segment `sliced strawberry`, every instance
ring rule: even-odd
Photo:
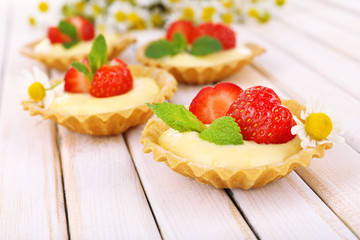
[[[65,43],[70,42],[72,41],[71,37],[64,34],[57,28],[59,27],[49,27],[48,30],[48,37],[50,40],[52,44],[61,43]]]
[[[64,80],[65,82],[65,86],[64,88],[66,92],[77,93],[88,93],[90,89],[91,83],[91,82],[84,74],[80,72],[76,69],[72,67],[66,72]],[[88,67],[89,67],[89,63],[87,58],[82,61],[82,63]]]
[[[292,114],[289,109],[282,105],[281,106],[281,101],[274,91],[269,88],[261,86],[256,86],[247,89],[241,93],[237,99],[231,105],[226,115],[233,117],[240,127],[244,140],[251,140],[256,142],[269,144],[270,143],[276,144],[285,143],[294,138],[296,136],[291,134],[291,130],[292,126],[296,125]]]
[[[232,29],[225,25],[220,23],[214,23],[208,22],[210,23],[205,23],[198,26],[197,28],[198,36],[202,36],[206,35],[215,38],[219,40],[225,50],[228,49],[234,48],[236,45],[236,35],[234,31]]]
[[[74,16],[66,19],[66,21],[74,25],[77,31],[78,38],[81,40],[88,41],[93,39],[95,34],[94,24],[92,22],[85,18],[81,16]]]
[[[219,83],[213,87],[209,86],[202,89],[198,93],[191,103],[189,109],[195,116],[205,124],[210,124],[216,119],[220,117],[225,116],[230,105],[239,95],[243,90],[235,84],[231,83]]]
[[[171,41],[172,40],[175,33],[180,33],[184,35],[187,40],[187,41],[190,45],[197,37],[197,31],[192,22],[185,20],[180,20],[175,22],[174,22],[168,27],[166,35],[167,40]]]
[[[101,66],[95,73],[93,81],[91,85],[90,94],[95,97],[100,97],[98,98],[116,96],[127,92],[132,89],[133,85],[133,79],[127,66],[124,62],[119,59],[115,59],[111,61],[111,66],[105,65]]]

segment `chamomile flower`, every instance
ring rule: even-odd
[[[21,81],[26,81],[29,87],[27,89],[28,97],[33,101],[40,106],[42,106],[46,109],[48,108],[53,101],[59,90],[60,89],[56,86],[58,85],[51,86],[49,80],[48,76],[38,68],[34,67],[32,72],[28,71],[24,71],[23,74]]]
[[[301,141],[301,146],[304,150],[308,147],[316,147],[316,145],[320,145],[325,143],[338,142],[344,142],[344,138],[339,135],[344,134],[344,127],[341,121],[337,117],[332,115],[331,109],[325,102],[321,100],[309,99],[306,105],[306,110],[301,112],[301,119],[305,120],[305,124],[299,123],[291,129],[291,133],[295,135],[296,134],[298,135]]]

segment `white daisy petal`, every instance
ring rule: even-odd
[[[54,91],[47,91],[46,94],[45,98],[43,100],[44,109],[48,109],[49,105],[50,106],[53,101],[55,97],[55,95]]]

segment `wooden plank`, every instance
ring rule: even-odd
[[[360,2],[356,0],[349,0],[345,1],[341,0],[323,0],[320,2],[324,2],[322,3],[332,5],[335,7],[341,8],[349,12],[349,14],[359,14],[360,12]]]
[[[206,185],[197,183],[195,180],[184,177],[172,171],[163,163],[158,163],[154,161],[151,154],[144,154],[142,151],[142,146],[139,141],[144,124],[128,131],[125,135],[129,148],[150,203],[164,239],[250,239],[255,239],[255,237],[238,211],[232,202],[226,194],[224,190],[218,190]]]
[[[72,132],[59,125],[60,148],[61,152],[63,172],[69,223],[69,229],[71,238],[76,239],[161,239],[160,235],[132,161],[130,157],[122,135],[109,137],[99,137],[89,136]]]
[[[274,45],[266,41],[252,33],[250,28],[245,27],[237,28],[243,42],[249,41],[257,43],[266,48],[268,52],[254,61],[254,66],[267,78],[274,82],[292,96],[297,99],[305,103],[305,99],[312,97],[317,97],[322,98],[329,102],[337,112],[338,116],[352,116],[350,117],[344,117],[344,122],[346,130],[345,137],[348,144],[358,151],[360,151],[360,127],[357,120],[360,116],[360,105],[358,101],[340,89],[328,82],[328,80],[320,76],[310,69],[306,67],[288,54],[280,50]]]
[[[276,46],[277,48],[281,49],[307,67],[325,78],[328,82],[345,91],[360,102],[360,86],[359,82],[360,68],[360,62],[352,60],[333,50],[332,48],[317,42],[307,35],[298,31],[284,22],[274,19],[272,22],[265,26],[258,26],[246,27],[244,28],[267,40]]]
[[[281,19],[299,30],[300,30],[312,37],[321,43],[329,46],[343,54],[348,57],[355,60],[360,61],[360,47],[359,43],[360,39],[359,35],[338,27],[334,25],[320,19],[315,15],[309,14],[305,11],[303,11],[295,6],[289,4],[285,10],[283,10],[287,13],[283,15],[275,13],[276,17]]]
[[[7,9],[9,8],[9,5],[7,1],[1,1],[0,4],[0,22],[3,24],[0,24],[0,100],[1,98],[3,79],[4,70],[3,68],[5,64],[6,49],[5,47],[8,42],[8,34],[5,33],[9,30],[10,24],[9,22],[8,24],[8,17],[9,17]]]
[[[260,189],[247,192],[239,190],[234,191],[234,197],[252,225],[261,238],[287,239],[290,235],[302,240],[315,237],[324,238],[355,238],[352,234],[336,216],[337,215],[359,238],[360,234],[359,221],[358,217],[360,213],[360,190],[359,186],[360,176],[357,171],[360,167],[360,156],[346,144],[337,144],[334,149],[329,151],[323,159],[314,159],[309,168],[298,168],[296,171],[310,187],[303,183],[296,174],[292,173],[287,177],[268,186]],[[272,88],[282,97],[289,97],[278,87],[251,68],[246,69],[227,79],[245,88],[255,85],[264,85]],[[324,201],[326,205],[318,198],[316,194]],[[336,213],[334,214],[330,211],[328,206]],[[332,237],[327,235],[332,233]],[[312,190],[316,191],[315,195]]]
[[[22,69],[30,70],[34,62],[19,56],[19,48],[29,41],[29,30],[25,24],[27,23],[24,17],[27,11],[27,4],[22,5],[12,5],[12,9],[5,8],[0,11],[10,11],[11,28],[6,34],[9,41],[4,67],[4,84],[1,105],[0,130],[0,239],[68,239],[67,231],[59,157],[56,144],[56,136],[55,125],[48,121],[44,121],[39,118],[30,117],[28,112],[23,111],[20,103],[26,94],[26,86],[17,77]]]
[[[326,3],[322,1],[303,0],[301,1],[294,1],[290,3],[294,5],[295,3],[296,7],[300,7],[304,9],[313,15],[315,15],[325,20],[325,21],[347,30],[355,33],[360,34],[360,20],[359,15],[352,14],[345,10],[336,6]]]

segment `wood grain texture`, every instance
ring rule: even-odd
[[[172,171],[163,163],[159,163],[154,161],[151,154],[144,154],[142,151],[142,146],[139,141],[144,125],[132,129],[125,134],[132,156],[141,179],[150,203],[164,239],[255,239],[255,237],[238,211],[232,202],[226,194],[224,190],[218,190],[206,185],[200,184],[193,179],[187,178]]]
[[[278,85],[294,98],[305,104],[305,100],[311,97],[322,98],[330,104],[339,116],[345,116],[343,118],[346,130],[345,137],[348,144],[358,151],[360,151],[360,126],[357,119],[360,115],[360,102],[339,88],[331,84],[328,80],[302,64],[292,56],[281,50],[273,44],[262,39],[252,32],[250,28],[243,27],[242,29],[236,28],[242,37],[242,41],[253,41],[266,48],[268,52],[262,56],[254,60],[253,64],[257,70],[267,78]]]
[[[141,185],[133,164],[122,136],[104,137],[99,137],[89,136],[72,132],[59,125],[59,133],[63,172],[69,223],[69,228],[71,239],[160,239],[160,235],[145,196]]]
[[[3,91],[1,103],[0,130],[0,239],[67,239],[67,233],[59,157],[56,145],[56,136],[55,125],[48,121],[44,121],[39,118],[30,117],[27,112],[23,111],[20,102],[26,95],[26,84],[17,78],[21,73],[20,69],[30,70],[34,63],[20,56],[19,48],[29,40],[27,36],[31,30],[28,28],[26,20],[27,4],[23,5],[15,5],[16,10],[4,9],[11,12],[11,29],[6,33],[8,42],[7,49],[8,54],[5,58],[4,66]]]

